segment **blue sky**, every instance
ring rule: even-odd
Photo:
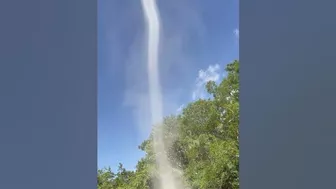
[[[144,154],[136,147],[148,136],[150,129],[150,121],[148,94],[144,43],[145,29],[144,20],[140,0],[98,0],[98,164],[99,168],[110,166],[115,169],[120,161],[128,169],[134,169],[137,162]],[[164,99],[164,111],[166,115],[176,113],[181,106],[193,100],[204,96],[204,83],[209,80],[219,81],[223,76],[224,65],[239,57],[238,46],[239,33],[238,16],[238,0],[214,0],[210,1],[198,0],[157,0],[161,18],[162,31],[160,42],[160,76]]]

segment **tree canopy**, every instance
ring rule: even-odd
[[[239,188],[239,101],[239,61],[236,60],[226,66],[225,70],[228,74],[218,85],[212,81],[207,83],[206,88],[211,97],[207,99],[202,99],[189,103],[183,110],[181,114],[166,117],[160,126],[163,130],[166,147],[166,153],[170,162],[177,172],[181,170],[184,179],[188,188],[197,189],[235,189]],[[145,152],[145,156],[139,160],[135,171],[128,171],[120,164],[116,173],[113,173],[110,168],[98,170],[97,183],[99,189],[152,189],[158,178],[155,163],[155,153],[153,150],[153,142],[152,138],[155,128],[153,128],[151,136],[140,145],[139,149]]]

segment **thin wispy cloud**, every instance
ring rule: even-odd
[[[239,29],[237,27],[233,32],[237,40],[238,38],[239,40]]]
[[[207,97],[207,93],[205,89],[206,84],[210,81],[215,81],[215,82],[219,81],[219,80],[221,76],[219,63],[214,65],[210,65],[206,70],[202,70],[202,69],[199,71],[198,76],[196,80],[196,85],[194,91],[193,89],[192,98],[194,100],[196,100],[200,98],[205,98]]]

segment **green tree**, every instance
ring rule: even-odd
[[[235,189],[239,187],[239,178],[238,174],[239,166],[239,106],[239,62],[235,61],[226,66],[227,76],[219,85],[212,81],[207,83],[206,88],[213,98],[209,99],[203,99],[190,103],[183,111],[181,116],[180,141],[185,147],[185,152],[188,163],[184,171],[186,176],[193,187],[193,188],[208,189],[216,188],[229,189]]]
[[[239,189],[239,176],[238,172],[239,168],[239,61],[236,60],[226,66],[225,70],[228,74],[218,85],[212,81],[208,82],[206,86],[207,91],[213,97],[208,99],[202,99],[189,103],[184,109],[180,115],[166,117],[161,125],[154,127],[149,138],[140,145],[139,149],[145,152],[145,157],[138,161],[135,171],[126,171],[121,163],[116,174],[109,169],[98,170],[98,189],[153,189],[158,177],[155,161],[156,154],[153,150],[153,135],[157,129],[162,129],[164,136],[164,143],[169,161],[176,170],[182,170],[188,186],[194,189]]]
[[[97,188],[100,189],[113,189],[113,183],[112,183],[115,176],[116,175],[112,172],[111,168],[104,168],[106,169],[98,170],[97,179]]]

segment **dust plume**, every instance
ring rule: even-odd
[[[155,0],[141,0],[147,26],[147,67],[149,87],[149,95],[150,103],[151,121],[152,125],[156,125],[161,123],[163,118],[163,105],[160,81],[158,58],[159,53],[160,33],[160,19],[157,6]],[[171,166],[165,153],[165,146],[163,140],[163,134],[161,129],[156,129],[153,136],[154,138],[154,150],[157,155],[156,160],[158,168],[159,176],[160,180],[159,189],[183,189],[181,179],[177,176],[173,174],[173,169]]]

